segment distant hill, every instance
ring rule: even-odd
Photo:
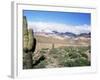
[[[89,32],[90,33],[85,33],[75,34],[71,32],[64,32],[63,34],[63,32],[51,31],[55,34],[61,36],[72,38],[81,37],[90,38],[91,37],[91,33]]]
[[[51,34],[47,33],[49,34],[45,33],[40,33],[42,34],[39,33],[35,34],[35,37],[38,43],[49,43],[47,44],[53,43],[58,44],[62,44],[65,45],[63,44],[72,45],[89,45],[91,40],[90,35],[89,37],[90,33],[88,34],[84,34],[86,33],[78,35],[71,33],[68,32],[64,33],[54,32],[56,33],[49,33]]]
[[[91,37],[91,33],[90,32],[88,33],[82,33],[77,36],[81,37],[82,35],[82,37],[89,38]]]

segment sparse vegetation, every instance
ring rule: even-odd
[[[80,66],[90,66],[90,60],[88,60],[88,55],[87,54],[89,53],[85,53],[89,50],[91,49],[88,47],[65,47],[61,48],[54,48],[49,50],[49,53],[47,53],[47,49],[42,49],[40,52],[40,54],[43,54],[48,56],[49,57],[51,58],[46,58],[46,61],[49,61],[46,63],[50,63],[48,64],[43,64],[43,65],[47,66],[51,64],[51,65],[55,63],[58,67],[73,67],[77,66],[75,67]],[[53,62],[51,61],[54,60]],[[36,65],[39,66],[41,65]],[[41,64],[43,63],[39,63]]]

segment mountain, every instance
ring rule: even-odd
[[[73,38],[80,37],[90,38],[91,37],[91,33],[89,32],[90,33],[85,33],[75,34],[71,32],[64,32],[52,31],[54,34],[61,36]]]
[[[54,34],[66,37],[70,37],[73,38],[77,37],[77,35],[71,32],[61,32],[53,31]]]
[[[91,33],[90,32],[88,33],[82,33],[77,36],[81,37],[90,38],[91,37]]]
[[[67,36],[74,38],[78,36],[77,35],[73,33],[69,32],[64,32],[66,33],[61,33],[62,35]]]
[[[83,33],[77,34],[70,32],[64,32],[52,31],[53,32],[48,33],[50,32],[38,32],[34,33],[36,34],[47,37],[53,37],[61,39],[70,38],[77,38],[82,37],[87,38],[91,38],[91,32],[87,33]]]

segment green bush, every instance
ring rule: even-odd
[[[74,53],[69,53],[68,55],[71,59],[80,57],[80,54],[73,52]]]
[[[47,64],[48,63],[44,60],[42,61],[38,64],[33,67],[34,68],[45,68]]]
[[[64,49],[62,50],[61,51],[65,52],[64,53],[60,53],[59,57],[60,56],[59,58],[58,56],[59,60],[58,58],[59,62],[59,65],[66,67],[70,67],[79,66],[89,66],[90,65],[90,61],[88,61],[88,55],[86,53],[88,49],[89,51],[89,48],[87,47],[68,47],[64,48],[61,49]],[[64,50],[65,50],[66,52],[63,51]],[[63,56],[62,57],[62,55],[63,55]]]
[[[85,65],[89,66],[90,65],[90,61],[87,61],[89,60],[83,57],[81,57],[76,59],[75,60],[76,66],[87,66]]]

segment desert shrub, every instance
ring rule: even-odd
[[[58,54],[58,49],[54,48],[50,50],[50,53],[53,54]]]
[[[33,69],[34,68],[45,68],[47,64],[48,63],[44,60],[39,63],[40,64],[34,65]]]
[[[69,53],[68,56],[73,59],[74,58],[80,57],[80,54],[73,52],[74,53]]]
[[[81,56],[87,58],[88,58],[88,55],[84,53],[81,53]]]
[[[68,67],[81,66],[89,66],[90,64],[90,62],[88,60],[81,57],[80,58],[72,59],[65,59],[61,61],[60,65],[63,65],[64,67]]]
[[[65,52],[60,55],[61,56],[57,58],[60,58],[58,59],[59,61],[59,65],[61,65],[65,67],[69,67],[80,66],[89,66],[90,65],[90,61],[88,61],[88,57],[86,53],[88,49],[89,51],[89,48],[87,47],[67,47],[69,48],[65,47],[67,48],[62,48],[67,52]],[[62,55],[63,55],[63,56],[62,57]]]
[[[89,60],[83,57],[82,57],[75,59],[75,61],[76,65],[74,66],[87,66],[85,65],[89,66],[90,65],[90,61],[87,61]]]
[[[63,61],[63,65],[66,67],[71,67],[75,65],[75,63],[74,59],[67,59],[64,63]]]

